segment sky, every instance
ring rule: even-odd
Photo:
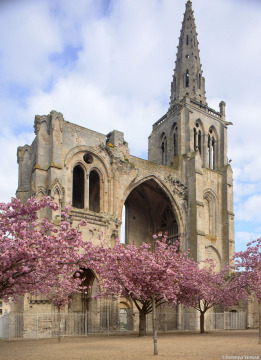
[[[170,90],[182,20],[185,9],[185,0],[0,0],[0,202],[7,202],[15,194],[18,181],[17,146],[30,145],[34,137],[34,115],[48,115],[52,109],[63,113],[65,120],[105,134],[115,129],[124,132],[132,155],[147,158],[147,139],[155,122],[168,110]],[[228,154],[234,174],[234,201],[236,250],[244,250],[248,242],[261,236],[261,96],[261,73],[260,69],[261,49],[261,0],[193,0],[192,4],[197,28],[201,62],[206,83],[206,91],[208,106],[218,111],[221,99],[226,102],[227,121],[234,123],[228,130]]]

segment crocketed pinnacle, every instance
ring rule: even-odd
[[[188,0],[186,4],[186,8],[183,21],[180,35],[175,69],[174,71],[173,80],[171,84],[171,89],[170,106],[177,102],[181,101],[186,95],[203,104],[206,104],[205,87],[205,80],[202,75],[202,68],[200,62],[198,43],[194,15],[192,8],[192,2]]]

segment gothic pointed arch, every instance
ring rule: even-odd
[[[173,195],[167,187],[155,177],[149,176],[131,185],[125,192],[124,199],[122,202],[122,209],[125,204],[125,224],[121,224],[125,227],[125,242],[130,243],[135,242],[139,244],[144,241],[150,243],[152,242],[152,236],[153,234],[161,231],[168,232],[169,240],[173,241],[177,239],[180,234],[184,232],[184,221],[182,212]]]
[[[73,170],[73,174],[72,197],[72,206],[76,208],[83,209],[84,207],[84,202],[85,184],[84,186],[85,180],[85,172],[83,168],[80,164],[78,164],[74,166]]]
[[[111,172],[109,167],[108,167],[103,155],[101,153],[97,154],[97,149],[94,149],[89,147],[85,145],[79,145],[81,146],[76,146],[70,150],[68,152],[64,160],[64,166],[66,169],[70,169],[75,162],[79,161],[84,165],[97,166],[99,163],[99,167],[102,168],[102,171],[105,175],[107,177],[111,176]],[[88,158],[92,157],[92,161],[88,163],[88,160],[86,163],[86,158],[90,157]]]
[[[89,210],[99,213],[100,211],[101,187],[101,181],[100,176],[97,170],[96,169],[92,169],[89,174]]]
[[[81,209],[85,208],[91,211],[96,212],[107,211],[110,205],[108,197],[110,193],[110,184],[109,180],[111,176],[111,169],[101,154],[97,155],[97,150],[83,146],[76,146],[67,153],[64,163],[65,170],[71,173],[71,177],[74,178],[74,172],[75,166],[80,166],[84,172],[84,179],[79,182],[81,185],[82,202],[76,206]],[[68,194],[69,199],[74,199],[73,188],[72,189],[72,193]]]
[[[167,138],[165,135],[162,140],[161,148],[162,152],[162,165],[167,165],[167,159],[168,147]]]
[[[45,132],[49,135],[50,135],[50,116],[48,115],[46,116],[35,116],[35,120],[34,125],[35,134],[38,135],[40,131],[44,131]]]
[[[218,250],[215,246],[211,245],[207,245],[205,248],[205,258],[212,259],[216,266],[215,265],[215,270],[218,271],[221,269],[221,265],[222,259],[221,261],[221,256]]]
[[[178,126],[177,122],[174,122],[172,126],[172,131],[173,147],[173,155],[176,156],[178,155]]]
[[[56,178],[53,183],[49,188],[48,191],[49,189],[49,195],[50,193],[51,197],[54,197],[54,194],[59,194],[59,198],[62,199],[64,195],[65,191],[65,190],[61,183],[60,179]]]
[[[209,168],[214,170],[217,168],[218,158],[218,148],[219,144],[218,133],[215,127],[213,126],[212,125],[209,129],[208,134],[208,141],[207,145],[208,151],[207,161],[208,165]]]
[[[88,311],[95,311],[100,310],[99,303],[93,299],[97,290],[99,287],[99,283],[96,274],[89,268],[81,268],[79,273],[80,275],[81,282],[84,287],[82,291],[78,293],[74,293],[72,297],[72,301],[70,304],[70,311],[78,313],[85,313]]]
[[[61,183],[61,181],[57,178],[56,178],[52,185],[49,187],[48,192],[50,196],[51,196],[55,203],[59,205],[59,209],[57,211],[53,211],[52,214],[52,216],[55,221],[59,221],[61,218],[61,212],[63,204],[65,192],[65,190]]]
[[[209,189],[204,190],[203,198],[204,208],[205,229],[205,233],[209,236],[216,238],[217,234],[217,197],[213,190]]]
[[[38,186],[36,190],[35,195],[37,198],[41,198],[47,195],[46,193],[46,189],[42,186]]]
[[[185,75],[185,86],[187,89],[190,85],[190,76],[189,71],[187,68]]]
[[[197,119],[194,124],[193,131],[193,143],[194,151],[198,150],[201,156],[203,154],[204,148],[204,128],[201,119]]]

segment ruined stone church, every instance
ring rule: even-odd
[[[219,268],[229,260],[234,252],[233,181],[231,167],[227,158],[227,128],[231,123],[226,121],[225,102],[220,102],[218,111],[208,107],[205,88],[205,80],[199,54],[199,46],[191,1],[188,0],[181,29],[174,72],[171,84],[171,91],[169,107],[166,113],[152,125],[152,130],[148,140],[148,161],[131,155],[123,133],[114,129],[108,134],[103,134],[64,120],[63,114],[52,110],[49,115],[36,116],[34,124],[35,138],[32,144],[18,148],[19,179],[17,197],[24,201],[33,196],[49,195],[63,207],[71,202],[71,219],[75,227],[82,218],[87,219],[88,225],[83,232],[83,237],[97,244],[102,233],[113,245],[122,232],[125,243],[133,243],[152,242],[152,235],[160,231],[168,233],[169,242],[180,238],[184,249],[191,249],[191,254],[194,259],[201,261],[207,258],[213,258]],[[77,297],[72,306],[73,311],[83,312],[90,309],[90,300]],[[23,306],[24,310],[41,303],[41,300],[33,298]],[[88,285],[95,284],[95,276],[87,269]],[[61,215],[57,212],[52,215],[54,221],[59,223]]]

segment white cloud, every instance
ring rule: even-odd
[[[235,199],[237,202],[237,199],[241,199],[241,197],[244,197],[255,194],[260,192],[261,186],[260,188],[260,183],[250,183],[236,182],[238,181],[234,182],[234,192],[236,196],[236,199]]]
[[[15,194],[18,184],[18,177],[17,154],[17,147],[23,144],[23,145],[27,143],[31,144],[33,138],[32,134],[21,133],[16,136],[8,131],[2,131],[0,135],[0,148],[1,160],[0,183],[0,202],[8,202],[11,196],[15,196]]]
[[[0,31],[1,35],[0,51],[1,81],[16,84],[27,87],[37,85],[43,86],[48,79],[52,70],[47,56],[52,52],[62,50],[62,45],[59,32],[56,23],[50,19],[47,3],[42,1],[36,2],[26,2],[20,1],[8,11],[8,9],[0,13]]]
[[[106,134],[115,129],[125,132],[125,138],[133,150],[132,153],[138,156],[147,146],[147,138],[151,131],[151,124],[147,119],[154,119],[155,122],[161,115],[163,110],[160,104],[152,102],[144,103],[138,99],[127,99],[123,96],[111,94],[112,95],[104,94],[100,89],[91,84],[87,85],[77,77],[70,77],[70,79],[62,79],[57,83],[53,92],[48,94],[42,92],[32,97],[29,101],[28,116],[33,118],[33,114],[46,114],[54,109],[63,113],[66,120],[83,126],[89,128],[93,129],[95,123],[95,130]]]
[[[239,220],[248,221],[252,221],[260,224],[261,220],[260,210],[261,206],[261,194],[256,194],[251,196],[244,202],[242,201],[237,207],[237,219]]]
[[[240,249],[245,248],[248,243],[260,237],[261,233],[261,232],[251,232],[243,231],[239,231],[235,233],[236,251],[240,251]]]

